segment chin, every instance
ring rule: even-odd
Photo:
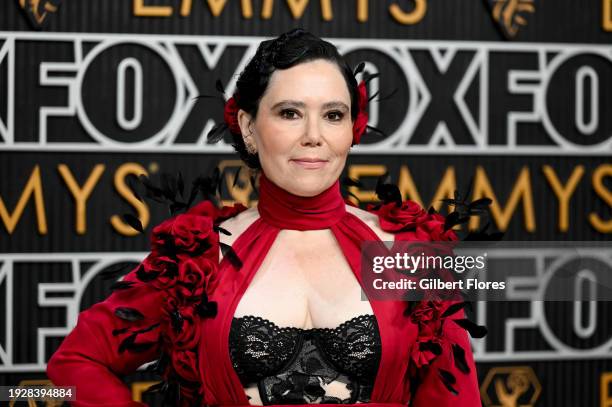
[[[301,174],[295,177],[292,185],[292,190],[288,190],[296,195],[308,197],[309,196],[315,196],[323,192],[335,182],[337,178],[333,178],[326,174]]]

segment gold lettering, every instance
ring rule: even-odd
[[[192,8],[192,0],[182,0],[181,3],[180,11],[180,15],[183,17],[188,16],[191,14]]]
[[[39,166],[36,164],[19,199],[12,214],[11,215],[0,196],[0,216],[9,234],[12,234],[22,214],[29,199],[33,194],[37,220],[38,233],[42,235],[47,234],[47,224],[44,206],[44,200]]]
[[[360,22],[364,22],[368,21],[368,12],[369,4],[368,0],[357,0],[357,20]]]
[[[347,173],[348,177],[355,180],[358,180],[363,177],[378,177],[384,175],[387,171],[386,165],[377,165],[362,164],[349,166]],[[351,186],[347,188],[351,195],[347,198],[355,204],[358,204],[357,199],[362,203],[371,202],[379,202],[375,192],[370,190],[366,191],[361,191],[355,186]]]
[[[86,203],[93,189],[99,180],[105,169],[104,164],[97,164],[89,176],[82,189],[74,178],[70,170],[66,164],[58,164],[58,170],[71,193],[76,203],[75,213],[76,225],[76,233],[82,235],[86,233]]]
[[[133,0],[133,12],[134,16],[145,17],[167,17],[171,16],[173,12],[173,8],[170,6],[148,6],[144,4],[144,0]]]
[[[416,202],[423,207],[423,202],[409,170],[406,165],[401,165],[399,173],[398,186],[402,199],[410,199]]]
[[[273,1],[275,0],[263,0],[261,18],[264,19],[269,19],[272,17],[273,5]]]
[[[563,186],[559,180],[553,168],[548,165],[544,165],[543,168],[544,175],[551,186],[559,202],[558,226],[560,231],[567,232],[569,225],[569,202],[584,172],[584,166],[579,166],[575,167],[568,181],[566,186]]]
[[[414,0],[415,4],[414,8],[411,12],[407,13],[403,11],[399,5],[394,3],[389,6],[389,11],[393,18],[400,23],[406,25],[410,25],[415,24],[421,21],[426,13],[427,7],[427,0]]]
[[[612,373],[607,372],[601,374],[600,379],[600,407],[612,407],[612,393],[609,392],[610,385],[612,385]]]
[[[216,17],[220,15],[224,8],[227,0],[208,0],[209,9],[211,10],[212,14]],[[252,0],[241,0],[242,18],[252,18],[253,12]],[[193,0],[181,0],[180,15],[183,17],[191,15]]]
[[[137,176],[142,174],[147,175],[146,170],[140,165],[136,163],[125,163],[118,168],[114,177],[114,185],[119,194],[130,204],[136,209],[143,228],[146,228],[150,219],[150,214],[147,205],[136,198],[125,182],[125,178],[129,175],[133,175]],[[113,227],[116,231],[125,236],[133,236],[139,233],[130,226],[124,223],[122,219],[117,215],[113,215],[110,220]]]
[[[608,31],[612,31],[612,0],[602,0],[602,26],[603,30]]]
[[[309,2],[309,0],[286,0],[287,4],[294,19],[298,19],[302,17],[305,9]],[[261,17],[264,19],[269,19],[272,17],[274,0],[263,0]],[[322,10],[323,18],[328,21],[326,17],[332,18],[331,0],[321,0],[321,6]]]
[[[252,18],[253,16],[253,10],[252,1],[250,0],[241,0],[241,4],[242,14],[243,18]]]
[[[475,178],[474,185],[473,201],[487,196],[493,201],[490,207],[493,217],[501,231],[506,230],[512,215],[516,208],[521,198],[523,202],[523,207],[525,227],[528,232],[535,232],[535,217],[533,203],[533,198],[529,175],[529,168],[523,167],[513,188],[505,209],[501,208],[483,168],[478,165]],[[479,228],[480,218],[476,216],[470,217],[469,226],[470,230],[475,230]]]
[[[208,4],[211,11],[214,17],[218,17],[220,15],[224,8],[226,4],[227,0],[208,0]]]
[[[322,17],[324,21],[331,21],[333,18],[333,12],[331,2],[331,0],[320,0],[321,7],[322,13]]]
[[[592,176],[592,182],[595,192],[606,202],[608,206],[612,207],[612,192],[604,186],[603,179],[607,176],[612,176],[612,164],[605,164],[597,167]],[[612,219],[604,221],[595,213],[589,213],[589,220],[592,226],[599,232],[604,233],[608,233],[612,232]]]

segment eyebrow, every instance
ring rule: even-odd
[[[273,110],[281,106],[291,106],[301,108],[305,108],[305,103],[300,101],[288,100],[283,100],[271,106]],[[322,109],[339,108],[343,108],[349,111],[349,107],[343,102],[339,101],[332,101],[324,104]]]

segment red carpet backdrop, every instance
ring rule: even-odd
[[[472,180],[471,199],[491,196],[494,226],[505,233],[504,240],[563,241],[611,241],[612,230],[612,0],[275,0],[4,0],[0,5],[0,385],[44,383],[46,361],[75,323],[78,312],[109,295],[111,282],[99,275],[116,263],[141,261],[148,249],[147,236],[137,234],[120,216],[128,211],[138,216],[148,232],[167,215],[160,207],[148,206],[133,197],[131,181],[139,174],[181,173],[187,181],[219,165],[225,172],[224,200],[252,204],[256,199],[244,170],[232,187],[240,164],[227,139],[216,145],[207,144],[206,134],[222,116],[222,105],[217,98],[194,98],[200,94],[218,95],[214,82],[219,78],[228,92],[233,91],[238,74],[261,40],[299,26],[334,42],[353,66],[364,60],[367,72],[380,74],[368,91],[380,94],[369,104],[370,124],[383,130],[386,136],[367,134],[351,154],[345,175],[361,180],[364,186],[350,190],[364,205],[376,198],[373,190],[377,177],[388,172],[406,197],[448,213],[441,200],[466,189]],[[529,287],[507,302],[479,302],[475,308],[478,322],[488,325],[489,336],[473,342],[484,406],[612,407],[612,303],[538,302],[533,297],[543,283],[542,272],[553,272],[564,252],[556,252],[520,251],[498,261],[506,279],[522,277]],[[142,370],[126,378],[136,399],[156,404],[155,396],[141,393],[155,378]],[[593,259],[612,273],[612,259],[593,254]]]

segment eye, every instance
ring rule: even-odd
[[[344,113],[340,111],[331,111],[327,113],[327,118],[332,121],[340,121],[343,119],[344,115]]]
[[[280,111],[280,116],[285,119],[291,120],[296,119],[299,117],[299,113],[296,111],[292,109],[284,109]]]

